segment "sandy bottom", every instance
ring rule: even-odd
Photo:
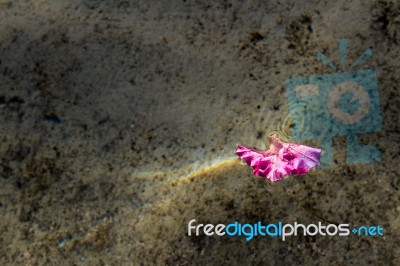
[[[388,1],[310,1],[300,4],[295,1],[220,1],[163,1],[98,1],[94,0],[44,1],[0,1],[0,265],[7,265],[295,265],[400,265],[400,200],[399,157],[400,127],[399,114],[399,5]],[[234,156],[237,143],[265,149],[265,134],[274,129],[290,129],[284,82],[288,78],[336,72],[314,58],[319,50],[340,66],[338,42],[342,38],[348,38],[347,65],[353,62],[369,47],[374,55],[356,69],[375,69],[378,79],[379,99],[383,130],[360,135],[359,142],[377,147],[382,153],[381,162],[376,164],[350,164],[346,162],[346,137],[333,138],[334,168],[316,168],[304,177],[292,177],[272,185],[263,179],[253,176],[249,167]],[[384,236],[292,236],[283,241],[278,237],[255,237],[249,242],[244,237],[188,236],[187,225],[193,218],[198,223],[227,224],[237,221],[243,223],[285,223],[322,224],[378,225],[384,228]]]

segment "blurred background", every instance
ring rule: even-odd
[[[216,265],[271,264],[322,265],[367,264],[400,265],[400,255],[396,250],[400,244],[399,115],[399,83],[400,3],[389,1],[159,1],[38,0],[16,1],[0,0],[0,265]],[[316,60],[316,52],[322,52],[336,64],[340,64],[339,39],[348,39],[347,59],[350,65],[369,47],[374,54],[357,69],[374,69],[377,74],[382,131],[360,134],[359,142],[377,147],[381,152],[381,162],[374,164],[349,164],[346,160],[346,137],[333,138],[334,168],[317,168],[304,177],[292,177],[273,185],[262,178],[253,176],[249,167],[241,162],[234,154],[237,143],[266,149],[265,136],[270,130],[291,130],[284,81],[291,78],[340,72]],[[340,237],[304,236],[290,237],[283,243],[280,238],[258,237],[248,242],[242,237],[187,236],[187,223],[193,219],[200,223],[262,222],[267,223],[348,223],[352,225],[379,225],[384,228],[384,237]]]

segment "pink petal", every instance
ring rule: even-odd
[[[293,174],[303,175],[318,165],[320,161],[321,151],[320,149],[291,143],[282,142],[279,138],[273,136],[269,138],[273,143],[271,144],[270,149],[266,151],[262,151],[250,148],[240,145],[239,144],[235,153],[250,166],[252,167],[254,175],[265,177],[273,182],[280,180],[286,175]]]
[[[319,165],[322,151],[319,149],[302,145],[294,144],[290,144],[289,149],[291,153],[292,153],[294,157],[291,161],[294,169],[293,168],[292,174],[304,175],[305,174],[313,168]]]

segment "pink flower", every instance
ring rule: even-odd
[[[278,134],[271,134],[267,137],[270,145],[268,151],[262,151],[250,148],[240,145],[239,144],[235,153],[250,166],[253,168],[253,174],[264,177],[273,182],[280,180],[286,175],[294,174],[297,175],[303,175],[320,164],[321,149],[306,146],[292,143],[287,143],[279,139]]]

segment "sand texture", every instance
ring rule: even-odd
[[[400,265],[400,199],[399,158],[400,4],[395,1],[251,1],[196,1],[0,0],[0,265],[369,265]],[[318,168],[303,177],[292,177],[272,185],[263,179],[252,175],[250,168],[234,155],[237,143],[265,149],[265,136],[270,130],[286,128],[288,116],[284,82],[288,78],[337,72],[315,59],[315,54],[320,50],[336,64],[340,64],[338,39],[348,39],[347,64],[353,62],[369,47],[374,55],[356,69],[374,69],[377,73],[382,130],[360,135],[360,143],[374,145],[382,152],[382,161],[376,164],[350,164],[346,162],[346,137],[333,138],[334,168]],[[187,224],[193,218],[199,223],[227,224],[235,221],[246,223],[261,221],[268,223],[348,223],[356,225],[380,225],[385,229],[383,237],[350,237],[294,236],[284,241],[276,237],[256,237],[248,242],[243,237],[187,236]]]

